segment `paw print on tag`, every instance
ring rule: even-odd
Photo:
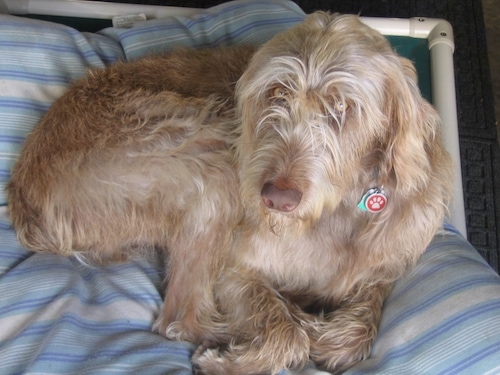
[[[366,207],[369,211],[374,213],[382,211],[385,207],[387,202],[387,200],[386,196],[380,193],[376,193],[371,195],[367,198],[366,205]]]

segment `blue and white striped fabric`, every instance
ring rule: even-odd
[[[294,2],[286,0],[278,0],[270,1],[266,0],[248,1],[242,0],[227,3],[205,10],[194,18],[179,18],[167,23],[162,20],[154,20],[138,24],[134,27],[129,29],[106,29],[103,33],[121,44],[127,59],[131,60],[146,55],[167,51],[175,47],[211,47],[220,45],[251,44],[259,45],[267,41],[279,32],[287,29],[303,20],[305,14]]]
[[[153,262],[139,262],[96,268],[85,266],[74,260],[28,252],[18,244],[8,218],[4,188],[9,179],[11,166],[17,158],[25,138],[54,100],[62,94],[70,81],[83,75],[88,67],[101,67],[122,59],[134,59],[148,54],[164,52],[181,45],[194,47],[241,43],[260,43],[303,20],[304,13],[291,1],[238,1],[217,6],[190,18],[170,18],[140,23],[129,29],[107,29],[97,34],[82,33],[61,25],[9,16],[0,16],[0,370],[0,374],[107,374],[116,373],[145,374],[191,374],[190,356],[194,347],[185,343],[171,342],[151,332],[151,326],[161,306],[161,268]],[[385,306],[379,334],[370,358],[349,370],[346,374],[500,374],[500,279],[471,246],[450,227],[441,235],[437,236],[414,270],[396,285]],[[322,373],[311,367],[299,373],[318,375]]]
[[[97,34],[83,34],[73,29],[61,25],[9,16],[0,15],[0,205],[6,204],[5,186],[9,180],[11,168],[18,156],[27,134],[38,122],[54,100],[60,96],[71,81],[82,76],[89,67],[101,67],[124,58],[123,51],[117,42]]]
[[[82,264],[75,260],[49,255],[33,254],[21,248],[6,216],[6,207],[0,207],[0,328],[0,374],[36,373],[41,374],[109,374],[113,373],[140,374],[191,374],[190,356],[193,348],[189,344],[169,341],[151,331],[151,327],[162,303],[160,294],[161,270],[148,263],[131,263],[99,268],[93,268]]]
[[[347,373],[351,375],[382,374],[472,374],[500,374],[500,278],[479,255],[473,247],[450,226],[443,234],[438,235],[421,258],[418,264],[404,279],[397,283],[391,295],[386,302],[379,333],[370,358]]]

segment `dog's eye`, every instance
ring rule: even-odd
[[[334,105],[334,109],[337,113],[341,114],[346,112],[348,110],[349,106],[348,104],[343,101],[336,101]]]
[[[289,92],[285,87],[281,86],[277,86],[270,89],[268,95],[271,100],[279,102],[284,102],[287,98],[289,96]]]
[[[274,98],[283,98],[287,95],[287,91],[282,87],[277,87],[273,89],[272,96]]]
[[[350,110],[350,105],[344,100],[336,99],[330,102],[326,110],[326,115],[330,120],[334,125],[335,123],[336,128],[342,128],[349,114]]]

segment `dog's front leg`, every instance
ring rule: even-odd
[[[308,321],[304,314],[295,306],[282,297],[276,290],[261,277],[251,271],[239,269],[226,270],[216,284],[216,296],[219,306],[225,317],[231,338],[227,345],[198,351],[193,358],[193,362],[197,368],[198,374],[211,375],[228,375],[277,374],[282,368],[296,368],[304,366],[308,362],[310,345],[306,327]]]
[[[222,255],[227,245],[226,231],[215,230],[207,230],[205,235],[196,235],[187,224],[183,228],[184,234],[178,235],[169,250],[165,298],[160,315],[155,324],[154,329],[163,335],[171,339],[188,341],[197,344],[207,340],[214,341],[220,341],[226,338],[226,329],[219,322],[217,309],[214,298],[213,287],[221,267]]]
[[[356,288],[339,303],[334,311],[320,315],[314,327],[310,332],[311,346],[311,359],[317,364],[326,370],[335,373],[341,372],[359,361],[367,358],[370,353],[372,344],[377,334],[383,304],[392,287],[391,283],[383,283],[371,284],[367,283]]]

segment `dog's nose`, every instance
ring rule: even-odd
[[[281,189],[272,183],[265,183],[261,191],[261,196],[264,203],[266,207],[280,211],[285,212],[291,212],[297,207],[300,202],[302,197],[302,193],[295,189]]]

